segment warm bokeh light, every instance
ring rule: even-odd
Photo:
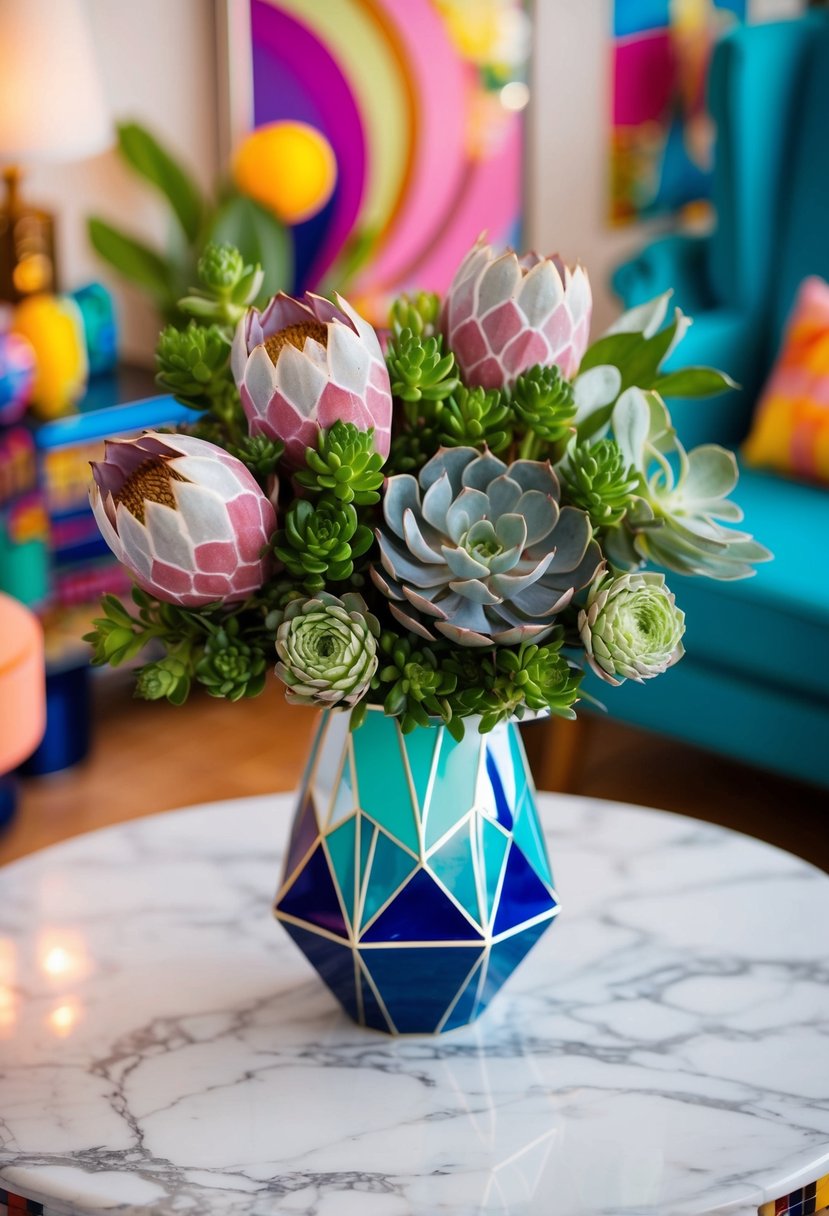
[[[16,969],[16,946],[13,940],[4,937],[0,939],[0,1035],[14,1027],[17,1015],[17,1005],[18,997],[15,989]]]
[[[526,108],[530,99],[530,90],[526,83],[519,81],[511,81],[502,87],[499,95],[502,106],[509,111],[518,112]]]
[[[72,1001],[67,1001],[56,1007],[48,1017],[49,1026],[57,1036],[64,1037],[71,1033],[80,1017],[80,1011],[78,1005]]]
[[[82,934],[72,930],[45,929],[38,937],[37,956],[39,969],[49,978],[64,981],[68,979],[77,980],[86,976],[89,971],[89,958],[86,943]]]
[[[43,970],[48,974],[52,976],[62,976],[73,969],[73,958],[64,948],[57,946],[48,951],[43,959],[42,964]]]

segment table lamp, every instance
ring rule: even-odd
[[[20,166],[40,163],[77,160],[106,149],[112,138],[104,97],[95,62],[92,43],[81,0],[0,0],[0,163],[5,184],[5,198],[0,204],[0,299],[15,302],[33,293],[57,291],[53,217],[47,212],[27,204],[20,197]]]

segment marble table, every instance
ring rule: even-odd
[[[231,802],[155,816],[72,840],[0,870],[0,1210],[65,1214],[101,1212],[246,1216],[465,1216],[494,1212],[546,1216],[682,1216],[705,1213],[748,1214],[829,1174],[829,878],[796,858],[736,834],[667,813],[554,795],[540,798],[564,912],[478,1024],[445,1037],[393,1040],[352,1026],[269,913],[291,801],[282,796]],[[800,1209],[810,1212],[829,1186],[826,1179]]]

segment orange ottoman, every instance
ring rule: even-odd
[[[36,617],[18,601],[0,593],[0,775],[15,768],[35,750],[45,731],[45,673],[42,629]]]

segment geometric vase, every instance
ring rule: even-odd
[[[325,711],[316,735],[299,798],[274,911],[276,916],[355,1022],[391,1034],[436,1034],[468,1024],[478,1016],[550,924],[559,909],[523,746],[516,725],[508,722],[481,736],[473,718],[459,744],[439,721],[403,736],[397,721],[371,706],[361,727],[351,734],[348,711]]]

